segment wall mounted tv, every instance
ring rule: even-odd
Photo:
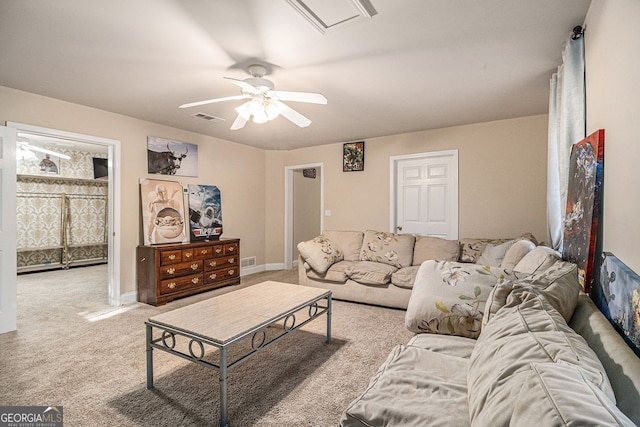
[[[93,158],[93,163],[94,179],[108,179],[108,158]]]

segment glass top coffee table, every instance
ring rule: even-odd
[[[227,426],[227,371],[291,332],[324,314],[327,318],[326,342],[331,343],[331,291],[298,285],[271,281],[267,281],[152,317],[146,323],[147,389],[153,389],[153,349],[161,350],[220,372],[220,426]],[[228,349],[236,344],[240,350],[232,360],[228,359]],[[205,358],[206,349],[217,349],[217,356]]]

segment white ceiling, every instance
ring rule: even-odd
[[[573,27],[582,24],[591,0],[370,0],[378,14],[371,19],[362,18],[322,34],[284,0],[4,0],[0,2],[0,85],[6,86],[265,149],[285,149],[356,140],[401,133],[546,113],[548,105],[549,79],[561,61],[562,48]],[[176,107],[183,103],[239,94],[239,89],[221,77],[247,78],[246,66],[257,61],[268,64],[276,90],[318,92],[326,95],[328,105],[287,103],[314,121],[308,128],[299,128],[282,117],[265,124],[248,123],[244,130],[230,131],[240,100],[181,110]],[[199,112],[226,119],[218,124],[190,116]],[[343,3],[348,0],[324,0]]]

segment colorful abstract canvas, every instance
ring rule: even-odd
[[[191,242],[219,239],[223,229],[222,223],[220,190],[216,186],[189,184],[188,189],[190,236]]]
[[[640,356],[640,276],[633,271],[611,253],[604,252],[601,265],[599,279],[592,288],[591,297],[599,308],[615,327],[638,356]]]
[[[581,284],[585,292],[589,292],[594,280],[594,269],[597,269],[596,262],[599,258],[601,243],[598,238],[601,209],[604,169],[604,130],[601,129],[574,145],[571,152],[566,211],[564,222],[563,258],[578,265]]]

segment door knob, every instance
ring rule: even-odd
[[[398,226],[396,227],[398,231],[402,231],[402,226]]]

